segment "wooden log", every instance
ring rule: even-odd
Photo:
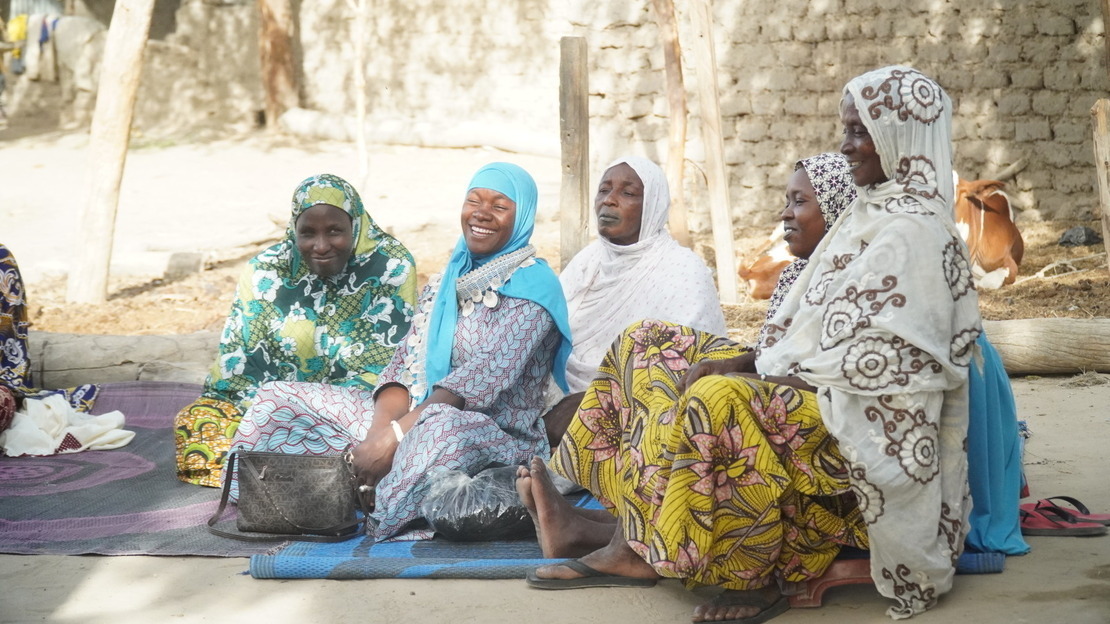
[[[66,300],[70,302],[103,303],[107,296],[107,286],[119,193],[126,157],[136,96],[142,69],[142,60],[152,18],[154,0],[119,0],[115,5],[106,40],[90,136],[87,194],[79,232],[82,243],[69,272]]]
[[[996,321],[984,321],[984,327],[988,337],[1000,354],[1006,371],[1011,375],[1042,374],[1074,374],[1087,371],[1110,372],[1110,319],[1035,318],[1031,319]]]
[[[669,116],[668,153],[666,168],[671,198],[669,220],[669,228],[673,237],[682,245],[690,247],[692,243],[684,198],[684,171],[687,124],[687,98],[681,66],[681,51],[675,9],[673,0],[652,0],[663,46]]]
[[[695,36],[692,42],[700,101],[703,139],[706,155],[706,175],[708,183],[718,286],[721,302],[725,304],[738,304],[736,260],[735,256],[728,176],[725,164],[713,33],[713,21],[710,0],[692,0],[692,19]]]
[[[291,0],[258,0],[260,24],[259,42],[261,78],[265,95],[265,118],[267,129],[277,130],[279,118],[284,111],[299,105],[299,101],[293,57],[293,46],[294,24]]]
[[[1099,99],[1092,108],[1093,142],[1099,194],[1099,199],[1104,245],[1110,250],[1110,123],[1107,118],[1110,114],[1110,100],[1104,99]],[[1110,254],[1107,255],[1108,269],[1110,269]]]
[[[589,203],[589,135],[588,80],[586,40],[582,37],[562,37],[560,49],[560,118],[562,179],[560,197],[560,214],[561,226],[560,255],[561,267],[566,267],[575,254],[588,243]]]
[[[71,387],[79,384],[145,380],[202,383],[216,358],[221,332],[211,331],[180,335],[152,335],[130,336],[73,334],[31,331],[28,337],[28,347],[34,382],[39,386],[47,388]]]

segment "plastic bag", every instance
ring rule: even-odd
[[[518,496],[515,486],[517,466],[501,466],[483,470],[473,477],[456,470],[442,470],[432,475],[428,493],[422,505],[422,513],[436,533],[451,541],[486,541],[524,539],[535,535],[534,523]]]

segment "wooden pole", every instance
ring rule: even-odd
[[[105,45],[94,113],[90,131],[90,149],[87,183],[87,199],[82,216],[80,235],[83,241],[71,266],[67,286],[67,302],[103,303],[107,296],[107,286],[120,186],[124,169],[136,96],[142,69],[142,60],[153,12],[154,0],[118,0],[115,6]]]
[[[1100,2],[1103,19],[1104,29],[1110,24],[1110,0],[1101,0]],[[1106,50],[1105,67],[1110,69],[1110,37],[1104,36],[1104,43]]]
[[[1110,123],[1107,118],[1110,114],[1110,100],[1104,99],[1098,99],[1092,109],[1093,143],[1099,193],[1099,199],[1104,245],[1110,250]],[[1108,269],[1110,269],[1110,254],[1108,254]]]
[[[560,197],[561,233],[560,255],[561,267],[566,267],[575,254],[587,244],[589,216],[589,126],[587,52],[585,37],[562,37],[560,44],[560,118],[562,179]]]
[[[687,125],[687,101],[682,72],[679,36],[673,0],[652,0],[662,41],[667,85],[667,95],[669,114],[668,156],[666,166],[671,198],[669,224],[672,236],[681,244],[689,248],[692,244],[684,198],[684,168]]]
[[[709,191],[718,285],[721,301],[726,304],[738,304],[737,277],[731,211],[728,193],[729,188],[728,173],[725,166],[715,54],[712,33],[712,13],[710,0],[692,0],[692,18],[695,35],[692,43],[701,107],[702,132],[706,155],[706,173]]]
[[[260,48],[260,66],[262,82],[265,94],[265,113],[267,129],[276,131],[278,118],[288,109],[298,106],[299,102],[293,59],[293,41],[294,27],[292,6],[290,0],[258,0],[260,24],[259,42]]]

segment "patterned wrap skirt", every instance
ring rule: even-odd
[[[555,471],[587,488],[618,518],[630,546],[664,577],[683,579],[688,587],[710,585],[739,590],[757,589],[777,580],[800,582],[821,576],[843,546],[867,548],[866,526],[849,488],[846,463],[823,424],[815,394],[741,375],[705,376],[681,395],[677,385],[690,366],[703,360],[732,358],[746,351],[728,339],[659,321],[644,321],[629,327],[607,354],[552,462]]]

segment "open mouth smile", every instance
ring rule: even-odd
[[[482,238],[492,236],[497,232],[486,228],[479,227],[481,226],[470,225],[471,235],[477,238]]]

